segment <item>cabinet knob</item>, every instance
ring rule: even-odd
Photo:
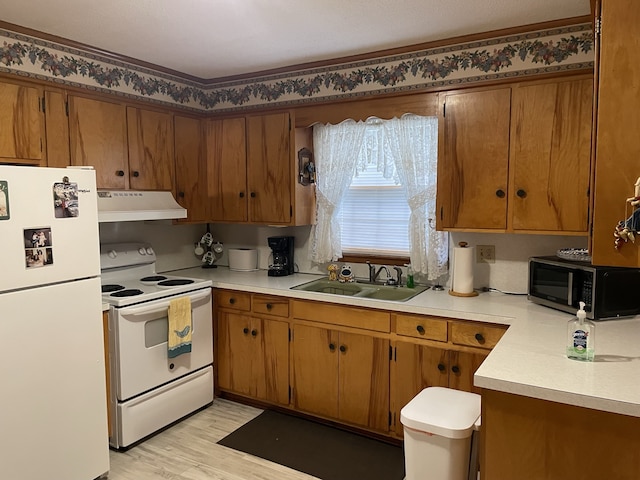
[[[516,193],[516,195],[520,198],[526,198],[527,194],[527,192],[526,191],[522,189],[518,189]]]
[[[504,190],[500,189],[499,188],[496,192],[496,196],[499,198],[503,198],[505,197],[505,193]]]
[[[257,329],[256,331],[255,329],[251,331],[251,335],[254,337],[256,337],[258,332],[257,333]]]
[[[134,177],[139,177],[140,175],[141,174],[137,171],[134,171],[133,174]]]
[[[347,351],[347,347],[345,345],[341,345],[339,348],[340,352],[345,353]]]
[[[440,362],[437,366],[438,370],[442,372],[446,369],[445,365],[441,363]]]
[[[266,304],[266,309],[269,310],[271,310],[273,307],[273,305],[269,303]]]
[[[117,172],[116,170],[116,175],[120,177],[123,177],[125,174],[123,170],[118,170]]]
[[[332,343],[329,344],[329,349],[331,352],[335,351],[335,345]]]
[[[239,192],[239,196],[240,198],[244,198],[245,197],[245,193],[243,192]]]
[[[185,192],[181,191],[179,193],[178,191],[178,195],[180,198],[184,198],[185,196]]]
[[[475,338],[478,342],[483,343],[485,340],[482,334],[480,333],[476,333],[475,336]]]
[[[230,298],[229,301],[229,303],[233,305],[234,303],[235,305],[235,298]]]
[[[455,365],[454,365],[451,369],[453,373],[457,374],[461,371],[460,370],[459,366]]]
[[[249,330],[246,326],[244,329],[243,327],[243,332],[244,334],[248,334]]]
[[[422,335],[423,334],[425,333],[425,328],[421,325],[417,325],[416,329],[418,333]]]
[[[251,198],[255,198],[256,197],[256,193],[255,192],[251,192],[250,195]]]

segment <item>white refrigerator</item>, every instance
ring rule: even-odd
[[[9,166],[0,165],[0,390],[0,478],[21,480],[90,480],[104,475],[109,469],[104,350],[103,342],[96,184],[94,171],[90,169],[67,169]]]

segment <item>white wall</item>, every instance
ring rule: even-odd
[[[540,255],[551,255],[561,248],[587,248],[587,237],[466,233],[454,233],[450,235],[451,247],[464,240],[472,247],[479,245],[495,245],[495,264],[474,263],[474,288],[488,287],[511,293],[527,293],[528,257]],[[157,254],[157,271],[162,272],[201,265],[199,258],[193,254],[194,245],[206,230],[206,225],[174,225],[169,221],[149,221],[141,222],[100,223],[100,235],[101,243],[144,241],[151,243]],[[228,265],[228,248],[257,248],[259,269],[267,269],[271,261],[270,250],[267,244],[268,236],[295,236],[295,260],[298,272],[326,274],[326,264],[313,264],[308,258],[308,252],[311,227],[266,227],[260,226],[211,224],[211,232],[215,239],[223,243],[225,250],[216,263],[224,266]],[[351,264],[357,277],[367,277],[368,271],[364,264]]]

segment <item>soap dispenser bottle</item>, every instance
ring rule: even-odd
[[[412,267],[411,264],[404,264],[407,268],[407,277],[406,286],[409,288],[413,288],[415,287],[414,276],[414,272]]]
[[[593,361],[595,354],[595,323],[586,319],[585,302],[579,302],[580,308],[577,313],[575,318],[568,322],[568,340],[566,352],[568,358],[583,361]]]

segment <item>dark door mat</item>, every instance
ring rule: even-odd
[[[220,440],[218,444],[254,455],[325,480],[352,480],[356,479],[377,480],[402,480],[404,476],[404,460],[402,448],[373,439],[293,416],[267,410],[246,424]]]

